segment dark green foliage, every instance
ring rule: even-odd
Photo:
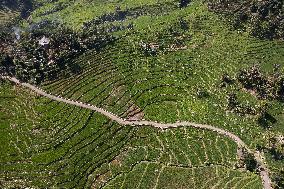
[[[190,2],[190,0],[180,0],[179,5],[180,8],[184,8],[187,7]]]
[[[29,15],[30,11],[32,11],[33,7],[33,1],[31,0],[1,0],[0,5],[0,10],[6,8],[11,9],[9,10],[19,11],[20,13],[21,18],[27,18]]]
[[[272,126],[271,125],[275,124],[277,121],[269,112],[269,107],[267,104],[263,106],[260,111],[258,118],[258,124],[264,128],[268,128]]]
[[[23,2],[23,0],[1,0],[0,5],[0,9],[8,8],[14,10],[15,10],[22,6]]]
[[[256,160],[255,160],[253,155],[247,152],[244,152],[244,162],[247,170],[251,171],[252,172],[256,172],[257,168],[258,168],[258,164]]]
[[[279,138],[275,137],[273,137],[269,139],[269,145],[267,149],[268,151],[271,155],[273,159],[277,161],[282,160],[284,159],[284,146],[283,141],[280,141]]]
[[[128,29],[133,29],[133,24],[131,23],[127,25],[129,26],[118,25],[120,26],[115,26],[111,23],[113,22],[120,21],[120,22],[127,21],[127,19],[131,19],[135,18],[136,19],[141,16],[145,15],[149,15],[156,16],[165,14],[170,11],[176,9],[176,4],[172,2],[166,2],[162,4],[153,5],[149,5],[123,9],[119,7],[116,8],[115,12],[107,13],[104,14],[89,21],[83,23],[83,29],[86,30],[92,30],[98,32],[106,31],[107,32],[111,32]],[[110,24],[106,26],[101,26],[106,23]]]
[[[279,86],[277,92],[278,99],[283,102],[284,102],[284,78],[283,78],[278,82]]]
[[[183,18],[179,18],[181,19],[179,20],[181,29],[186,30],[186,32],[189,28],[189,25],[186,20],[183,19]]]
[[[233,26],[237,29],[245,29],[243,30],[249,29],[252,35],[261,38],[266,38],[270,39],[277,38],[284,39],[284,5],[282,0],[261,0],[257,1],[251,0],[224,0],[220,1],[214,0],[216,1],[208,1],[208,5],[211,10],[224,14],[230,17],[232,16]]]
[[[203,89],[201,89],[197,91],[197,97],[200,98],[208,98],[210,96],[209,92]]]
[[[229,93],[228,102],[228,108],[229,110],[233,110],[238,107],[239,103],[237,99],[237,98],[236,94],[232,93],[230,95]]]
[[[226,86],[234,83],[234,79],[231,78],[228,74],[224,74],[223,76],[222,74],[221,83],[221,87],[225,87]]]
[[[241,70],[238,76],[238,81],[241,82],[246,89],[254,89],[261,90],[261,86],[265,85],[267,82],[263,77],[258,67],[253,67],[249,70]]]
[[[270,75],[266,75],[261,72],[258,66],[254,66],[250,68],[243,70],[240,71],[237,77],[238,80],[246,90],[251,90],[257,93],[258,97],[262,99],[274,99],[279,100],[283,99],[283,82],[284,76],[278,74],[274,72],[274,73]]]
[[[283,76],[280,74],[278,69],[274,69],[273,73],[269,74],[265,74],[260,70],[259,66],[254,65],[254,66],[248,69],[240,70],[235,81],[231,79],[227,74],[223,75],[221,83],[221,87],[227,87],[229,82],[235,85],[239,85],[244,92],[248,92],[250,93],[259,99],[263,100],[267,100],[269,101],[258,106],[248,104],[244,104],[238,100],[236,93],[232,93],[228,95],[228,104],[227,109],[236,113],[243,115],[252,115],[257,116],[257,122],[260,126],[264,128],[268,128],[277,122],[276,118],[269,112],[270,108],[269,102],[274,100],[278,100],[279,102],[283,102]]]
[[[253,106],[247,105],[242,104],[238,99],[236,94],[234,93],[232,93],[228,95],[228,104],[227,109],[230,111],[232,111],[238,114],[243,115],[256,115],[257,113],[257,111]]]
[[[4,40],[3,47],[1,51],[3,55],[1,66],[5,68],[7,74],[14,75],[22,81],[34,83],[38,84],[45,80],[52,80],[62,76],[70,76],[70,74],[76,74],[81,71],[80,66],[71,60],[88,50],[94,49],[98,51],[103,47],[114,39],[112,36],[105,34],[92,33],[86,32],[79,34],[63,28],[58,29],[53,32],[45,32],[46,27],[39,29],[35,27],[31,32],[23,32],[20,40],[15,42]],[[50,44],[43,45],[39,44],[39,40],[47,36]]]
[[[282,169],[279,174],[275,175],[273,178],[273,180],[275,184],[275,189],[283,189],[284,187],[284,173],[283,169]]]

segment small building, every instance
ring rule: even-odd
[[[45,37],[44,35],[39,41],[39,45],[44,46],[44,47],[48,46],[49,42],[50,44],[50,39]]]

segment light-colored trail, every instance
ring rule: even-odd
[[[161,129],[165,129],[181,127],[191,127],[210,130],[216,132],[221,135],[225,135],[235,141],[239,147],[243,147],[250,153],[254,154],[255,159],[258,163],[261,177],[264,189],[272,189],[271,180],[269,176],[269,172],[261,156],[258,152],[255,152],[248,148],[248,147],[239,137],[232,133],[223,129],[219,128],[209,125],[201,124],[190,122],[184,121],[186,122],[166,123],[160,123],[152,121],[148,121],[144,120],[140,121],[129,121],[121,118],[116,115],[109,112],[101,108],[99,108],[90,104],[86,104],[81,102],[75,101],[58,96],[53,95],[46,92],[39,88],[27,83],[22,83],[15,78],[11,77],[1,77],[7,79],[17,84],[28,88],[38,94],[46,97],[53,100],[61,102],[92,110],[100,113],[112,120],[122,125],[141,126],[150,126],[155,127]]]

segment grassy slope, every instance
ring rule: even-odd
[[[129,18],[123,22],[134,24],[134,31],[122,31],[114,33],[114,35],[123,36],[116,44],[99,53],[85,55],[79,60],[83,64],[90,62],[96,65],[102,64],[107,67],[100,67],[88,72],[88,76],[83,75],[73,79],[72,78],[46,86],[50,91],[56,93],[55,89],[69,97],[96,104],[123,116],[132,102],[145,113],[145,118],[165,122],[173,122],[177,120],[189,120],[201,123],[207,123],[227,129],[239,135],[244,141],[252,146],[259,145],[265,146],[268,142],[268,135],[283,134],[283,125],[280,121],[269,130],[260,127],[257,123],[257,117],[249,116],[241,116],[226,112],[227,93],[236,92],[243,103],[258,106],[266,102],[257,99],[251,95],[242,91],[237,87],[220,89],[219,85],[221,76],[225,73],[234,76],[238,70],[252,65],[259,62],[265,72],[271,72],[273,64],[282,64],[284,57],[283,42],[259,40],[251,37],[247,34],[231,30],[224,20],[216,15],[207,11],[206,7],[198,1],[194,1],[189,7],[183,10],[175,9],[162,16],[142,16],[135,19]],[[139,48],[139,41],[170,45],[173,40],[172,34],[168,31],[171,26],[187,36],[192,38],[185,40],[188,50],[166,53],[161,53],[156,57],[145,57]],[[272,101],[272,107],[270,111],[275,117],[283,118],[283,105]],[[83,21],[89,21],[81,16],[71,22],[65,19],[67,25],[77,29]],[[189,23],[189,31],[181,31],[178,21],[181,17]],[[204,91],[210,93],[208,98],[198,98],[197,91]],[[68,86],[61,88],[59,83],[70,83],[74,87]],[[62,11],[62,16],[73,14]],[[108,71],[98,72],[98,70],[110,70]],[[112,22],[117,25],[122,23]],[[84,88],[78,87],[84,84]],[[112,94],[117,94],[110,98]]]
[[[152,17],[148,15],[142,16],[136,19],[128,18],[125,23],[134,22],[134,31],[121,31],[113,34],[121,37],[118,42],[98,53],[89,52],[77,59],[85,68],[85,73],[79,76],[46,84],[44,88],[54,93],[61,93],[65,96],[96,104],[120,115],[126,117],[128,108],[133,104],[143,110],[146,119],[168,122],[179,120],[188,120],[202,123],[206,123],[225,128],[237,134],[247,143],[253,147],[258,144],[263,145],[267,143],[266,134],[283,133],[283,124],[279,121],[275,127],[268,131],[258,126],[254,117],[245,117],[226,112],[226,92],[235,91],[249,103],[258,104],[263,103],[251,96],[235,88],[219,89],[219,79],[225,72],[232,75],[241,68],[247,67],[256,62],[260,62],[264,70],[269,71],[274,63],[281,63],[284,54],[283,44],[279,42],[263,41],[251,38],[247,34],[229,30],[226,22],[206,10],[205,6],[196,0],[191,6],[183,10],[173,9],[166,15]],[[139,169],[145,171],[150,161],[149,175],[165,165],[158,186],[162,187],[164,183],[163,179],[168,179],[168,170],[175,169],[170,175],[180,174],[182,178],[187,171],[193,171],[189,163],[184,160],[192,152],[185,152],[183,156],[171,157],[182,152],[171,152],[176,146],[169,147],[165,153],[155,152],[164,147],[157,141],[156,136],[165,137],[163,133],[159,133],[155,130],[147,130],[145,136],[135,129],[127,128],[122,128],[114,123],[110,123],[102,117],[90,112],[47,101],[37,108],[47,110],[37,110],[44,111],[42,120],[48,132],[38,141],[34,141],[33,145],[46,144],[48,150],[33,156],[32,161],[40,164],[57,159],[56,163],[47,166],[51,173],[45,172],[46,166],[41,167],[43,176],[46,180],[35,179],[31,184],[42,186],[46,184],[70,187],[77,183],[81,186],[86,185],[90,186],[92,179],[97,174],[102,174],[96,178],[95,186],[102,184],[104,180],[112,179],[106,186],[110,187],[137,173]],[[32,15],[34,23],[44,19],[58,19],[68,26],[80,31],[82,23],[106,12],[113,12],[116,4],[120,3],[122,8],[140,6],[140,4],[155,4],[157,1],[126,1],[114,2],[106,4],[99,1],[76,1],[64,6],[67,1],[61,0],[63,9],[57,12],[46,12],[52,7],[56,7],[58,3],[49,4],[37,10]],[[139,45],[139,41],[164,43],[168,45],[174,40],[169,30],[170,25],[192,38],[185,40],[188,50],[166,53],[161,53],[156,57],[147,57],[142,54]],[[136,135],[138,139],[143,138],[133,149],[149,151],[152,147],[156,145],[157,150],[150,150],[154,154],[151,160],[145,157],[135,162],[148,161],[137,164],[126,160],[136,159],[131,154],[132,144],[136,141],[128,139]],[[112,133],[115,141],[121,140],[122,144],[118,143],[119,150],[106,155],[108,162],[102,162],[105,156],[96,156],[115,144],[104,145],[100,142],[107,140]],[[198,167],[204,165],[204,150],[202,155],[197,154],[193,157],[193,165],[201,172],[193,178],[198,180],[205,170]],[[179,28],[178,20],[182,16],[189,24],[189,31],[183,31]],[[283,106],[276,103],[272,110],[280,120],[283,115]],[[208,91],[210,97],[204,98],[198,98],[198,90]],[[229,172],[236,160],[221,160],[222,165],[229,165]],[[88,143],[79,137],[97,132],[102,134],[94,134],[87,138]],[[125,161],[120,162],[114,157],[119,157],[126,152]],[[145,184],[156,182],[157,178],[146,178]],[[232,147],[228,157],[235,158],[235,147]],[[201,139],[198,143],[191,141],[190,145],[204,145]],[[88,144],[84,153],[79,153],[80,146],[84,149],[84,144]],[[172,168],[177,165],[188,166],[185,170],[178,168]],[[166,133],[179,132],[189,140],[187,135],[180,131],[169,131]],[[279,164],[271,161],[270,165],[276,169]],[[209,163],[218,164],[218,158],[212,159]],[[106,125],[110,125],[103,132],[99,128]],[[233,174],[240,174],[247,179],[247,174],[237,172]],[[86,174],[90,175],[89,180],[83,180]],[[172,136],[167,136],[171,141],[177,138]],[[102,136],[96,143],[95,136]],[[73,180],[68,177],[76,172]],[[28,166],[23,164],[23,170],[27,170]],[[82,115],[83,119],[79,120],[78,115]],[[225,177],[215,175],[217,179]],[[177,141],[178,146],[184,141]],[[216,148],[223,146],[221,142]],[[116,21],[112,24],[122,24]],[[8,165],[4,170],[10,170]],[[219,169],[214,165],[212,169]],[[252,180],[257,177],[251,175]],[[180,184],[190,186],[188,183]],[[75,146],[79,141],[83,142]],[[69,152],[69,148],[75,148]],[[115,168],[110,167],[113,163]],[[87,119],[92,115],[91,120]]]
[[[141,188],[151,188],[157,184],[158,188],[170,187],[174,184],[176,188],[193,185],[197,188],[210,186],[213,182],[217,187],[232,186],[238,186],[246,181],[247,187],[261,188],[261,180],[256,174],[240,170],[233,170],[237,162],[236,155],[236,144],[228,139],[219,136],[214,133],[195,129],[185,128],[164,131],[164,132],[148,127],[141,128],[123,127],[94,112],[55,102],[39,97],[21,88],[13,86],[5,82],[1,87],[1,98],[6,98],[0,104],[2,120],[10,116],[9,122],[4,121],[5,125],[1,124],[1,163],[0,182],[2,188],[25,187],[58,187],[62,188],[103,187],[109,188],[121,184],[123,188],[133,188],[132,184],[139,184],[132,182],[132,178],[138,179]],[[201,180],[201,174],[203,179],[211,181],[207,183]],[[184,177],[181,183],[180,177]]]
[[[264,70],[269,71],[274,63],[281,63],[283,56],[283,43],[259,40],[251,38],[245,33],[239,33],[230,29],[225,22],[212,13],[208,12],[205,7],[199,1],[195,1],[189,8],[182,10],[175,9],[163,16],[142,16],[135,19],[128,18],[125,22],[134,22],[134,31],[117,32],[113,35],[127,35],[120,38],[118,42],[99,53],[90,53],[79,58],[78,62],[85,67],[86,72],[76,78],[71,77],[42,87],[53,93],[61,93],[68,97],[96,104],[118,114],[123,114],[129,105],[124,101],[130,101],[142,109],[145,114],[145,118],[165,122],[173,122],[177,120],[189,120],[201,123],[208,123],[231,130],[240,136],[249,144],[253,145],[265,143],[263,136],[267,131],[256,124],[256,117],[239,116],[226,111],[227,94],[233,91],[237,92],[239,97],[246,103],[257,106],[263,103],[236,87],[221,89],[219,85],[221,76],[225,73],[234,76],[238,70],[252,65],[257,62],[261,63]],[[171,25],[185,35],[191,37],[185,42],[189,49],[181,51],[162,53],[155,57],[145,57],[138,46],[141,41],[170,45],[174,39],[169,31]],[[189,24],[189,31],[183,31],[179,30],[178,20],[182,16]],[[276,116],[281,113],[283,106],[278,105],[271,109]],[[204,91],[210,94],[208,98],[198,98],[198,91]],[[104,100],[109,98],[115,109]],[[125,106],[120,105],[114,104],[114,102],[121,102]],[[115,88],[120,88],[120,92],[114,92]],[[120,24],[115,22],[112,24]]]

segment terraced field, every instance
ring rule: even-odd
[[[19,16],[19,12],[18,12],[14,10],[8,9],[3,9],[2,11],[0,7],[0,27],[4,27],[5,25],[13,20],[13,18],[17,18],[15,17]]]
[[[160,16],[143,15],[137,18],[130,18],[119,22],[113,21],[112,24],[125,25],[132,22],[135,27],[131,30],[117,31],[113,33],[120,38],[115,43],[99,52],[88,52],[74,61],[83,67],[83,73],[53,82],[44,83],[41,87],[53,94],[88,103],[101,107],[122,117],[130,119],[145,119],[166,122],[189,120],[200,123],[207,123],[225,128],[236,133],[240,136],[244,135],[244,139],[248,143],[252,142],[263,143],[262,135],[265,131],[256,124],[256,117],[245,117],[227,113],[227,97],[229,93],[236,92],[242,98],[248,100],[248,104],[258,105],[263,102],[255,102],[254,97],[247,97],[248,95],[236,88],[222,89],[220,85],[222,75],[226,73],[233,76],[239,70],[259,62],[266,71],[272,70],[272,65],[277,63],[282,64],[283,54],[283,42],[263,41],[251,38],[248,34],[230,30],[226,22],[207,10],[205,6],[199,1],[194,1],[188,9],[181,10],[177,9],[169,10]],[[156,56],[147,56],[141,48],[141,43],[151,43],[159,45]],[[185,49],[174,48],[178,40],[181,40]],[[181,18],[187,23],[188,30],[181,29]]]
[[[105,188],[118,188],[116,187],[125,188],[180,188],[206,188],[210,187],[215,188],[262,188],[258,177],[249,173],[242,174],[242,173],[238,171],[234,171],[221,166],[190,168],[179,167],[169,166],[164,166],[158,165],[154,163],[147,163],[141,163],[135,166],[133,170],[129,173],[125,175],[117,177],[116,179],[107,184]],[[202,179],[199,175],[207,175]]]
[[[209,124],[232,133],[242,139],[254,153],[257,147],[268,145],[270,135],[283,134],[283,124],[280,120],[270,129],[261,127],[257,122],[258,116],[239,115],[227,110],[228,94],[235,92],[243,102],[257,107],[268,101],[258,99],[238,86],[220,87],[221,79],[224,73],[234,77],[239,70],[259,62],[264,72],[271,72],[275,63],[283,66],[284,54],[284,43],[280,41],[269,41],[252,38],[248,34],[233,30],[224,18],[208,11],[203,1],[193,0],[187,8],[180,9],[177,2],[172,0],[154,1],[98,1],[76,0],[72,1],[61,0],[48,2],[31,13],[30,22],[35,25],[49,19],[58,22],[79,32],[86,29],[93,30],[100,28],[118,39],[99,51],[89,50],[71,61],[80,65],[82,73],[42,83],[38,87],[53,95],[98,107],[110,112],[127,121],[136,121],[147,120],[159,123],[172,123],[185,121],[203,124]],[[248,171],[244,165],[243,157],[237,144],[229,138],[216,132],[187,126],[174,128],[161,129],[150,126],[138,126],[122,125],[95,111],[61,102],[50,100],[11,82],[0,80],[0,166],[0,188],[144,188],[237,188],[264,188],[259,171]],[[278,173],[284,162],[280,161],[275,162],[268,153],[261,152],[261,157],[267,157],[267,166],[271,173]],[[274,117],[283,117],[283,103],[272,101],[270,111]],[[120,11],[126,11],[124,19],[114,17]],[[21,26],[26,27],[29,22],[23,21]],[[144,46],[150,46],[150,50]]]
[[[10,146],[9,152],[3,154],[1,158],[2,169],[6,171],[1,173],[1,183],[4,188],[20,186],[31,187],[48,187],[79,188],[92,186],[95,188],[117,186],[124,180],[122,187],[129,188],[129,184],[138,184],[131,182],[131,177],[141,176],[140,188],[151,188],[156,184],[158,188],[170,187],[165,182],[168,176],[179,174],[184,177],[190,172],[190,181],[198,189],[200,185],[211,186],[210,182],[204,183],[198,179],[199,172],[209,173],[208,178],[218,180],[226,175],[226,182],[216,183],[216,187],[232,184],[238,186],[244,180],[249,181],[247,188],[251,183],[256,188],[261,188],[260,178],[255,174],[239,170],[231,170],[237,162],[237,146],[233,141],[211,132],[189,128],[180,128],[163,131],[149,127],[127,127],[119,125],[94,112],[35,96],[29,92],[17,87],[13,90],[11,85],[6,83],[1,89],[5,89],[9,95],[14,94],[7,103],[14,103],[9,109],[5,109],[3,113],[18,114],[12,121],[14,125],[3,127],[2,131],[10,134],[2,141]],[[173,177],[173,181],[178,189],[186,183],[178,183],[180,177]],[[1,94],[1,98],[9,98],[5,94]],[[2,100],[1,107],[6,107]],[[234,177],[234,182],[228,182]],[[136,169],[144,170],[140,172]],[[188,179],[183,181],[187,183]]]

